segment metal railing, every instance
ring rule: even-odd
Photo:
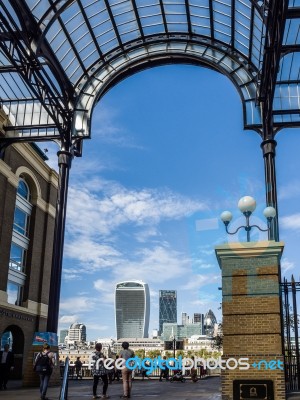
[[[59,399],[60,400],[67,400],[68,396],[68,383],[69,365],[69,357],[66,357],[65,362],[63,378],[60,392]]]
[[[295,282],[293,275],[290,282],[285,278],[281,284],[281,288],[283,299],[282,304],[283,308],[284,332],[284,347],[285,369],[286,391],[289,392],[296,391],[300,392],[300,354],[299,331],[300,317],[297,310],[297,298],[299,298],[300,286],[300,282]]]

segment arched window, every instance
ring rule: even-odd
[[[28,201],[30,201],[30,191],[28,186],[26,182],[21,178],[19,182],[19,184],[17,190],[17,194],[24,198]]]
[[[31,197],[29,187],[24,178],[22,177],[19,182],[17,190],[15,209],[13,226],[13,230],[10,254],[8,281],[7,287],[8,303],[18,305],[22,305],[23,297],[23,290],[26,279],[26,258],[29,245],[29,229],[30,217],[32,210],[32,205],[30,202]]]

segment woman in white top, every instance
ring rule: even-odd
[[[131,376],[132,378],[132,370],[126,367],[122,369],[123,390],[123,395],[119,397],[122,398],[130,398],[132,383]],[[129,343],[127,342],[123,342],[122,345],[123,350],[121,350],[119,357],[122,358],[126,361],[130,358],[136,357],[135,356],[134,352],[130,349],[129,348]]]

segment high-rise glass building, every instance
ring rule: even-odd
[[[163,330],[163,323],[177,323],[177,292],[174,290],[160,290],[159,293],[159,331],[160,335],[162,334]]]
[[[141,281],[123,281],[125,282],[117,283],[115,293],[115,307],[117,339],[124,338],[147,338],[148,334],[150,313],[150,297],[148,284]]]
[[[217,324],[217,320],[212,310],[211,309],[205,314],[204,321],[204,331],[207,336],[212,336],[214,332],[215,325]]]
[[[64,343],[65,341],[65,339],[68,335],[68,331],[69,333],[68,329],[63,329],[65,330],[60,330],[59,341],[59,343]]]

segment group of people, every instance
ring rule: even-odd
[[[97,390],[99,379],[101,378],[103,382],[102,393],[101,399],[102,398],[106,399],[110,397],[107,394],[109,378],[109,371],[105,367],[103,361],[98,361],[105,358],[102,352],[102,347],[101,343],[97,343],[95,347],[95,351],[92,357],[95,362],[94,362],[92,370],[93,380],[93,400],[101,397],[97,395]],[[121,371],[123,384],[123,395],[120,396],[120,398],[130,398],[132,382],[132,370],[128,368],[124,365]],[[124,363],[130,358],[133,358],[135,355],[133,351],[129,347],[129,342],[122,342],[122,349],[119,355],[120,358],[124,359]],[[117,380],[119,380],[119,376],[117,374]]]
[[[93,353],[92,358],[94,362],[92,367],[93,383],[93,399],[101,398],[108,399],[107,390],[110,377],[109,376],[110,371],[105,368],[103,361],[106,358],[102,352],[102,343],[96,343],[95,350]],[[34,365],[34,370],[38,373],[40,380],[40,392],[41,400],[47,400],[46,395],[50,377],[52,373],[55,362],[54,354],[50,350],[50,346],[46,343],[45,343],[42,350],[36,357]],[[130,398],[131,388],[131,382],[132,370],[125,367],[121,370],[123,385],[123,393],[119,398]],[[119,357],[125,360],[124,363],[130,358],[135,356],[134,352],[129,347],[129,342],[123,342],[121,351]],[[76,374],[79,378],[82,364],[78,356],[75,364]],[[98,396],[97,391],[98,385],[100,378],[103,382],[102,391],[102,396]],[[117,371],[117,380],[119,380],[118,369]]]

